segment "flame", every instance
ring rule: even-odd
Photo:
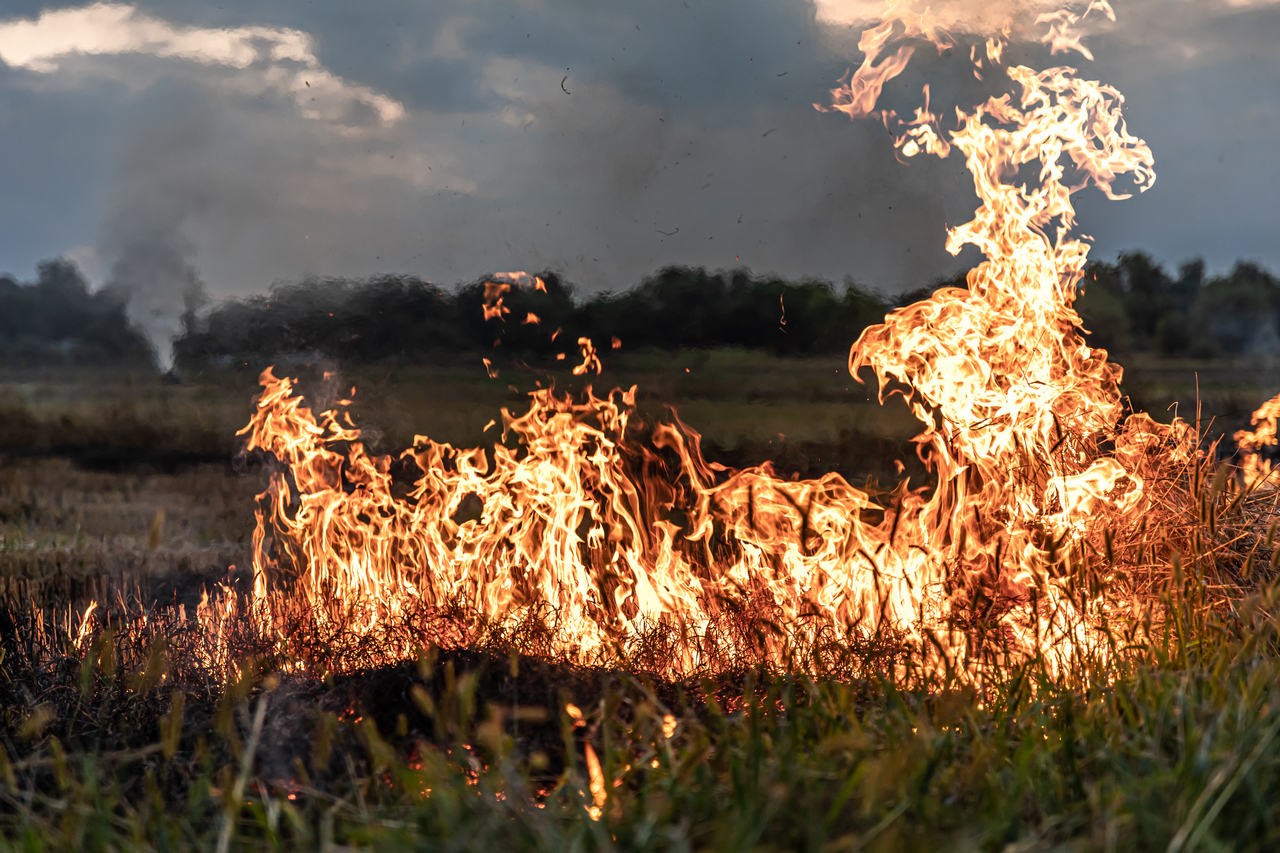
[[[592,805],[586,808],[592,821],[598,821],[602,815],[603,807],[607,800],[607,790],[601,765],[592,746],[588,742],[584,748],[585,755],[589,776],[589,788],[592,799]]]
[[[1240,471],[1246,487],[1259,491],[1273,491],[1280,486],[1280,469],[1274,468],[1272,460],[1263,457],[1262,452],[1267,446],[1277,446],[1277,421],[1280,417],[1280,395],[1276,395],[1254,412],[1250,422],[1256,429],[1237,431],[1233,436],[1240,452]]]
[[[503,296],[510,291],[511,285],[504,282],[492,282],[485,282],[484,289],[484,296],[483,315],[485,320],[496,319],[502,320],[504,314],[509,314],[510,310],[503,305]]]
[[[422,636],[395,626],[428,624],[451,643],[498,635],[528,637],[542,653],[584,663],[623,659],[672,676],[748,660],[785,666],[799,650],[892,635],[937,669],[962,670],[1036,653],[1058,669],[1085,651],[1102,651],[1086,611],[1105,606],[1097,590],[1081,596],[1068,577],[1105,529],[1132,525],[1151,505],[1148,483],[1163,467],[1196,453],[1186,425],[1160,426],[1143,414],[1124,417],[1118,387],[1123,371],[1085,343],[1074,302],[1089,248],[1073,231],[1072,193],[1091,185],[1115,200],[1122,177],[1144,191],[1155,179],[1151,150],[1126,130],[1119,91],[1064,68],[1003,67],[1011,91],[956,115],[956,129],[945,130],[928,97],[909,122],[875,107],[884,84],[907,66],[917,41],[954,45],[935,20],[893,0],[882,23],[862,34],[863,65],[833,90],[832,107],[854,118],[879,114],[903,155],[962,153],[980,202],[972,220],[948,231],[948,252],[972,244],[987,258],[968,275],[967,289],[946,288],[866,329],[850,350],[849,371],[875,375],[882,397],[899,393],[925,426],[915,442],[937,479],[932,491],[901,486],[883,506],[833,473],[816,480],[782,480],[767,466],[736,471],[703,460],[698,433],[683,423],[633,424],[636,388],[573,397],[536,389],[522,414],[502,410],[502,441],[491,448],[462,449],[421,436],[401,456],[421,473],[406,497],[393,494],[390,457],[369,456],[348,417],[304,408],[291,380],[264,370],[256,412],[242,434],[284,464],[259,501],[251,617],[258,629],[304,665],[332,666],[338,637],[376,637],[386,654],[410,655]],[[1085,10],[1044,17],[1046,45],[1079,50],[1080,19],[1093,10],[1113,17],[1106,0],[1093,0]],[[526,274],[505,273],[485,284],[484,317],[502,319],[504,294],[532,281]],[[198,611],[211,632],[226,630],[228,608],[204,601]],[[603,369],[591,339],[580,337],[578,376]],[[1000,69],[1009,31],[984,40],[988,70]],[[588,746],[593,798],[604,782]]]
[[[913,545],[928,559],[901,568],[925,584],[967,578],[971,597],[996,592],[1018,599],[1042,588],[1055,551],[1079,541],[1098,515],[1120,524],[1144,507],[1143,447],[1169,433],[1142,415],[1121,423],[1120,368],[1083,342],[1080,319],[1072,307],[1089,248],[1069,235],[1076,221],[1070,195],[1090,183],[1112,199],[1128,198],[1112,187],[1125,174],[1141,192],[1155,179],[1150,148],[1127,132],[1121,112],[1123,97],[1113,87],[1077,78],[1073,68],[1032,69],[1014,65],[1005,70],[1014,92],[990,99],[969,113],[956,109],[958,129],[947,134],[963,155],[982,204],[971,221],[949,231],[946,249],[956,255],[966,243],[979,249],[987,259],[967,276],[968,289],[946,289],[888,316],[884,324],[867,329],[853,348],[848,366],[854,375],[869,367],[885,393],[901,393],[926,428],[916,440],[940,481],[931,497],[910,508]],[[897,142],[907,157],[924,150],[946,156],[927,100]],[[1105,0],[1096,0],[1083,13],[1062,12],[1045,38],[1058,49],[1088,10],[1111,11]],[[860,114],[869,114],[874,104],[859,103],[853,84],[834,92],[836,106],[858,104]],[[1002,41],[987,41],[987,60],[997,66],[1003,54]],[[1076,185],[1068,184],[1064,158],[1074,166]],[[1045,627],[1034,613],[1031,621],[1039,634]],[[875,49],[885,52],[892,43],[877,42]],[[1109,441],[1116,447],[1110,456],[1102,450]],[[1003,626],[1024,635],[1026,626]],[[1038,180],[1018,179],[1030,171]]]
[[[90,632],[94,625],[95,621],[93,617],[93,613],[99,606],[97,600],[91,600],[81,615],[79,628],[72,644],[74,649],[79,652],[83,652],[86,644],[90,637]]]
[[[593,370],[599,375],[602,371],[602,365],[592,342],[589,338],[580,337],[578,341],[583,362],[579,365],[574,367],[572,371],[574,375],[584,375]]]
[[[844,112],[853,118],[871,115],[886,83],[905,69],[914,53],[914,45],[897,43],[913,39],[924,39],[935,45],[940,52],[953,45],[953,41],[928,14],[927,10],[920,14],[911,14],[908,0],[889,0],[886,5],[885,16],[881,24],[862,33],[858,46],[864,55],[864,61],[856,72],[848,73],[841,80],[841,86],[831,91],[832,107],[814,104],[820,112],[832,109]],[[895,45],[896,49],[890,54],[889,47]]]
[[[503,303],[505,294],[509,293],[513,288],[530,288],[546,293],[545,282],[539,277],[535,277],[523,272],[501,272],[495,274],[484,283],[483,306],[483,316],[486,321],[492,319],[504,320],[504,315],[510,314],[510,309],[505,307]],[[539,323],[539,318],[532,313],[528,313],[522,324]]]
[[[1082,11],[1062,9],[1052,13],[1043,13],[1036,18],[1036,24],[1046,23],[1050,26],[1041,41],[1050,47],[1053,54],[1075,51],[1090,61],[1094,59],[1093,54],[1080,42],[1083,35],[1082,21],[1091,12],[1098,11],[1114,23],[1116,19],[1115,13],[1108,0],[1091,0]]]

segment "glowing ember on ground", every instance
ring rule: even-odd
[[[1122,370],[1084,342],[1073,305],[1089,247],[1075,236],[1071,193],[1090,185],[1116,200],[1122,178],[1143,191],[1155,180],[1150,149],[1125,129],[1120,92],[1066,68],[1003,67],[1009,27],[970,51],[977,72],[1005,72],[1012,92],[956,114],[957,130],[944,129],[927,90],[911,121],[875,109],[882,87],[906,67],[916,43],[953,44],[935,22],[894,2],[884,22],[863,34],[864,64],[833,91],[832,110],[883,120],[902,156],[963,154],[981,203],[972,220],[949,231],[949,252],[973,244],[987,259],[968,276],[968,289],[944,289],[866,330],[850,351],[849,371],[871,370],[885,393],[901,393],[925,427],[915,442],[937,479],[931,491],[901,489],[882,507],[836,474],[812,481],[783,481],[767,467],[736,471],[703,461],[697,432],[679,422],[646,426],[632,423],[636,389],[572,398],[538,389],[524,414],[502,413],[503,440],[494,450],[456,448],[420,436],[404,454],[422,473],[408,497],[393,496],[390,458],[369,456],[343,408],[317,416],[302,406],[290,380],[266,371],[247,446],[271,452],[288,469],[275,475],[259,510],[253,598],[244,603],[228,595],[202,605],[199,616],[215,635],[242,614],[287,657],[322,670],[340,664],[343,649],[366,638],[394,657],[429,641],[462,644],[515,636],[526,650],[581,663],[621,662],[671,676],[754,661],[781,666],[832,647],[868,649],[889,641],[925,668],[977,671],[1040,652],[1053,669],[1105,651],[1091,627],[1112,604],[1105,594],[1119,546],[1155,504],[1152,484],[1194,456],[1194,439],[1185,425],[1161,426],[1143,414],[1124,416],[1118,387]],[[1084,14],[1113,15],[1105,0],[1094,0],[1085,11],[1040,16],[1040,38],[1056,52],[1079,51]],[[542,285],[526,274],[508,273],[485,286],[484,317],[503,320],[510,289]],[[578,375],[602,369],[596,347],[583,337]],[[480,506],[478,518],[459,520],[464,502]]]

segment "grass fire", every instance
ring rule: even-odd
[[[891,0],[857,43],[864,58],[816,109],[882,125],[903,169],[927,157],[961,161],[978,199],[971,218],[945,232],[946,251],[982,257],[963,275],[894,305],[859,290],[743,279],[705,310],[755,322],[743,304],[761,305],[778,350],[641,348],[631,295],[573,304],[552,274],[495,273],[455,297],[485,346],[457,348],[432,367],[339,363],[288,321],[273,327],[267,298],[186,316],[174,357],[207,373],[103,397],[85,414],[87,391],[8,398],[0,499],[0,843],[5,849],[858,850],[1273,849],[1280,839],[1280,478],[1274,465],[1280,397],[1253,387],[1220,413],[1213,388],[1174,392],[1154,360],[1126,374],[1091,323],[1110,267],[1090,259],[1073,200],[1091,194],[1119,204],[1155,185],[1154,153],[1126,124],[1122,93],[1062,63],[1036,70],[1014,56],[1093,58],[1083,39],[1096,22],[1117,20],[1107,0],[963,25],[951,12]],[[979,81],[1001,80],[998,94],[942,108],[938,80],[922,86],[910,117],[883,105],[919,52],[955,58]],[[217,352],[245,328],[269,329],[273,350]],[[840,358],[789,341],[808,328],[839,340]],[[420,295],[442,313],[447,297],[423,285]],[[1169,413],[1150,404],[1181,399],[1193,408]],[[311,341],[286,354],[281,334]],[[822,322],[864,318],[846,333]]]

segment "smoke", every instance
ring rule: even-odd
[[[404,272],[443,282],[469,279],[485,269],[556,269],[588,290],[625,288],[669,263],[856,280],[890,289],[917,286],[958,266],[943,250],[945,228],[972,211],[972,189],[958,163],[902,165],[878,127],[812,111],[857,54],[857,32],[835,33],[805,0],[703,0],[624,7],[591,5],[570,13],[490,0],[448,0],[427,9],[372,5],[356,29],[330,16],[231,3],[226,14],[190,23],[166,20],[173,12],[100,4],[0,26],[0,58],[43,86],[81,88],[106,78],[122,82],[131,93],[119,121],[134,121],[102,219],[98,254],[111,266],[110,284],[130,294],[130,315],[147,332],[162,367],[169,364],[169,341],[205,278],[219,296],[263,291],[277,279]],[[887,97],[917,98],[920,84],[912,70]],[[966,57],[953,56],[953,76],[967,79]],[[340,69],[362,82],[347,82],[329,70]]]
[[[161,227],[148,233],[136,232],[130,241],[122,245],[112,268],[109,286],[127,295],[127,313],[130,321],[144,332],[154,352],[157,366],[164,372],[173,367],[173,341],[182,332],[184,319],[191,317],[206,301],[204,287],[196,270],[188,261],[192,248],[176,229]]]
[[[288,149],[299,123],[318,126],[350,147],[401,122],[405,108],[393,99],[334,75],[318,61],[311,36],[297,29],[257,26],[211,27],[177,25],[127,4],[98,2],[79,8],[45,10],[36,18],[0,21],[0,65],[25,72],[24,82],[37,88],[73,90],[115,84],[114,95],[126,94],[115,120],[135,125],[110,189],[96,255],[111,265],[106,287],[127,299],[129,319],[146,334],[161,370],[172,367],[172,340],[206,300],[204,284],[193,262],[198,246],[208,251],[208,231],[254,231],[254,219],[270,212],[263,199],[282,195],[281,156],[253,157],[254,150]],[[323,155],[323,146],[304,146],[303,163]]]
[[[209,109],[188,107],[177,115],[169,113],[162,124],[139,133],[124,161],[106,217],[100,253],[112,265],[106,287],[126,297],[128,318],[145,334],[154,351],[157,367],[166,372],[173,366],[173,340],[182,330],[183,318],[190,318],[207,301],[204,285],[192,261],[196,247],[183,231],[184,225],[208,205],[208,189],[194,167],[210,135],[212,123]]]
[[[643,5],[445,0],[429,4],[362,4],[357,25],[336,7],[223,0],[217,6],[156,0],[137,8],[104,4],[43,14],[36,22],[0,22],[0,109],[26,109],[14,93],[37,92],[41,111],[67,110],[90,95],[109,107],[46,150],[28,154],[0,130],[0,144],[18,152],[9,172],[54,173],[73,155],[114,180],[80,194],[106,200],[105,207],[86,205],[101,223],[93,240],[161,358],[202,278],[218,297],[264,292],[278,279],[406,273],[442,283],[470,280],[487,269],[554,269],[585,290],[623,289],[668,264],[855,280],[888,291],[914,288],[968,264],[944,252],[945,228],[969,219],[977,202],[961,159],[900,162],[882,125],[813,111],[845,71],[863,61],[857,46],[862,27],[884,15],[884,3],[795,0],[661,0]],[[1192,122],[1226,88],[1209,75],[1182,78],[1196,98],[1167,81],[1188,54],[1170,40],[1194,36],[1202,63],[1277,42],[1255,13],[1236,12],[1230,39],[1191,25],[1227,0],[1128,0],[1116,28],[1096,10],[1083,20],[1111,32],[1088,42],[1100,59],[1091,74],[1121,87],[1129,98],[1133,127],[1159,154],[1202,163],[1201,174],[1170,165],[1152,196],[1100,209],[1082,199],[1082,227],[1101,239],[1099,255],[1140,244],[1165,255],[1187,251],[1273,258],[1274,193],[1238,214],[1275,169],[1270,152],[1275,98],[1259,81],[1249,90],[1262,107]],[[880,107],[911,115],[928,80],[934,111],[947,116],[1001,93],[999,74],[978,81],[968,48],[1014,17],[1031,25],[1053,3],[927,0],[957,35],[958,48],[941,53],[919,45],[908,69],[886,85]],[[64,246],[87,242],[83,227],[24,189],[31,233],[49,233]],[[1004,58],[1037,67],[1050,60],[1048,47],[1014,32]],[[1223,126],[1234,127],[1247,156],[1236,157]],[[124,147],[93,150],[94,141],[126,135]],[[1177,241],[1164,235],[1171,220],[1181,223]],[[1079,64],[1081,56],[1059,54],[1054,63]]]

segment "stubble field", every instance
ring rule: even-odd
[[[235,433],[249,418],[257,375],[236,371],[171,385],[144,375],[35,372],[6,375],[0,402],[0,656],[4,744],[0,756],[0,844],[15,849],[420,849],[835,850],[1270,849],[1280,838],[1280,627],[1272,526],[1244,569],[1232,549],[1217,549],[1230,511],[1205,476],[1204,550],[1168,570],[1157,642],[1055,680],[1034,660],[975,686],[922,675],[837,681],[801,663],[790,674],[749,669],[671,684],[635,672],[578,670],[493,649],[424,649],[416,662],[318,679],[287,678],[248,660],[231,686],[172,683],[165,645],[121,651],[104,641],[70,655],[71,638],[46,629],[38,649],[30,614],[41,613],[47,627],[95,599],[104,608],[183,606],[191,614],[212,583],[247,584],[255,503],[270,463],[240,452]],[[782,359],[740,351],[620,354],[607,362],[596,389],[637,384],[644,417],[670,417],[668,406],[703,435],[708,459],[738,466],[772,462],[783,475],[815,476],[834,470],[873,493],[898,481],[897,459],[918,486],[929,476],[912,451],[913,420],[902,406],[879,407],[836,359]],[[284,367],[322,407],[344,397],[374,451],[397,452],[419,434],[465,446],[492,442],[501,407],[519,409],[536,382],[578,389],[584,382],[564,372],[505,371],[491,380],[481,367],[358,369],[301,364]],[[1277,389],[1268,363],[1149,363],[1129,364],[1125,387],[1137,409],[1195,419],[1197,398],[1203,433],[1228,434]]]

